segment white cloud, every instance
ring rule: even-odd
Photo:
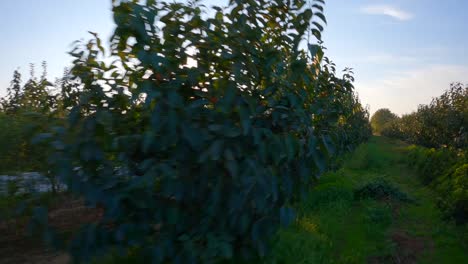
[[[396,7],[389,5],[370,5],[361,8],[361,12],[366,13],[364,14],[379,15],[385,15],[401,21],[405,21],[409,20],[413,18],[413,14],[410,13],[402,10]]]
[[[416,63],[420,61],[420,58],[408,56],[395,55],[391,54],[382,53],[380,54],[375,54],[359,58],[357,61],[365,63],[379,64],[383,64],[412,63]]]
[[[372,113],[381,108],[388,108],[399,115],[416,111],[419,104],[428,104],[435,97],[440,96],[443,92],[449,88],[451,83],[456,82],[460,82],[468,84],[468,66],[450,65],[429,65],[413,70],[401,72],[384,79],[380,79],[365,81],[357,81],[355,86],[363,103],[370,105]]]

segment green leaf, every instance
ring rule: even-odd
[[[286,227],[293,223],[295,219],[295,214],[293,209],[291,208],[285,207],[281,207],[280,210],[280,222],[283,227]]]
[[[250,114],[248,108],[241,106],[239,109],[240,119],[243,131],[243,135],[247,135],[249,132],[251,128]]]

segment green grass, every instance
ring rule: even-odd
[[[403,257],[404,252],[419,251],[416,256],[417,263],[468,263],[467,229],[442,220],[442,216],[436,205],[431,190],[423,185],[414,173],[406,167],[405,162],[407,148],[405,144],[382,137],[373,137],[369,143],[364,144],[346,158],[342,169],[323,176],[308,198],[298,206],[299,217],[294,225],[279,232],[275,240],[270,256],[262,260],[263,263],[366,263],[375,258],[384,263]],[[353,192],[366,184],[383,178],[403,193],[407,194],[416,202],[387,201],[368,199],[354,200]],[[391,238],[397,233],[406,234],[409,241],[416,241],[412,248]],[[424,244],[424,249],[418,249],[417,243]]]

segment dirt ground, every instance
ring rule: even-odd
[[[375,257],[369,259],[369,263],[372,264],[390,263],[395,264],[414,264],[418,263],[418,259],[423,255],[425,251],[431,250],[433,244],[431,240],[427,238],[417,237],[413,237],[403,231],[395,230],[390,234],[391,240],[396,244],[396,253],[391,255]]]
[[[48,263],[55,264],[69,263],[69,258],[67,254],[62,252],[57,252],[46,247],[39,237],[32,237],[27,234],[27,220],[20,221],[16,220],[7,222],[0,222],[0,264],[18,264],[25,263],[44,264]],[[102,210],[85,207],[83,201],[78,199],[64,198],[60,198],[59,202],[49,210],[48,219],[50,226],[61,233],[69,233],[78,228],[81,224],[94,222],[102,217]]]

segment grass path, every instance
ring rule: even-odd
[[[299,217],[297,223],[287,229],[280,231],[273,248],[272,256],[263,262],[268,263],[441,263],[468,263],[468,230],[443,220],[432,192],[428,187],[422,185],[417,177],[405,164],[407,145],[381,137],[373,137],[370,142],[361,146],[352,154],[346,157],[343,168],[335,172],[323,176],[306,201],[298,205]],[[414,202],[397,201],[399,199],[355,199],[355,191],[370,183],[380,183],[385,182],[409,196]]]

